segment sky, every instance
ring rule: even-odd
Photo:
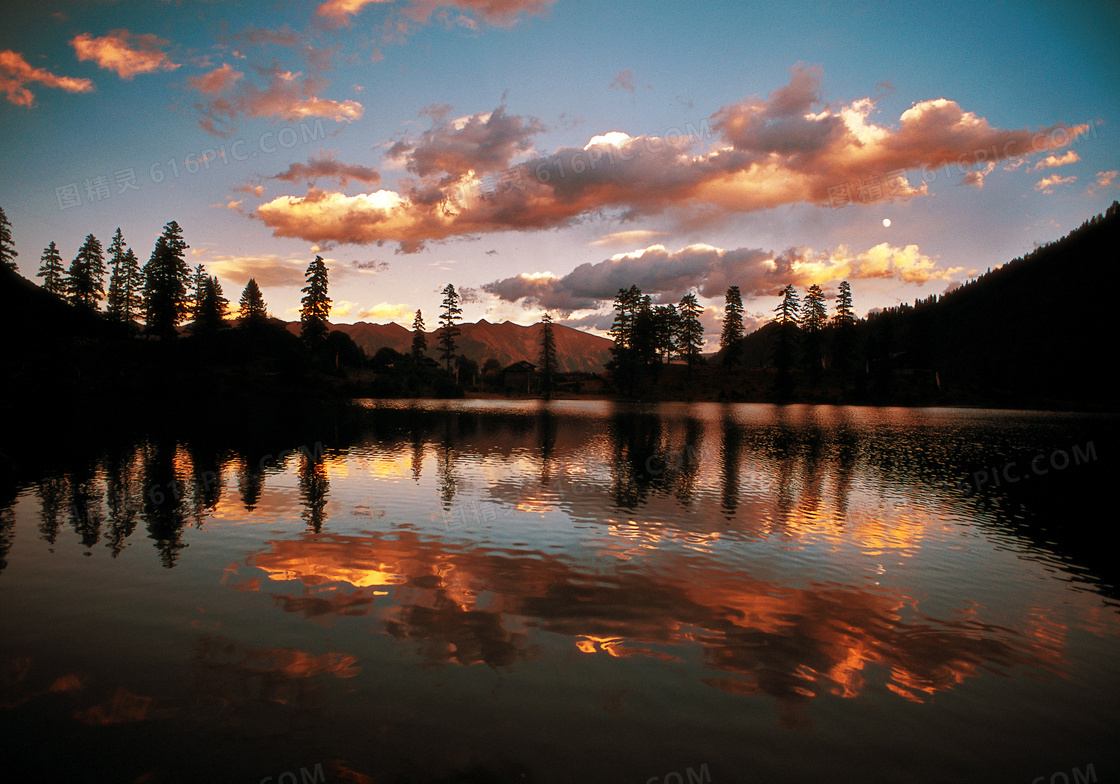
[[[748,331],[772,317],[782,287],[821,285],[832,304],[840,280],[850,280],[857,314],[937,294],[1056,239],[1120,198],[1120,5],[1114,3],[792,2],[766,8],[744,3],[573,2],[562,0],[330,0],[322,2],[44,2],[9,4],[0,36],[0,202],[11,224],[20,272],[34,281],[44,247],[54,240],[67,262],[90,232],[106,245],[118,227],[143,264],[168,220],[182,225],[191,267],[202,263],[235,304],[249,277],[258,280],[272,316],[296,320],[306,267],[317,254],[329,264],[333,322],[410,322],[418,307],[432,328],[447,282],[463,295],[464,318],[532,324],[549,311],[557,322],[597,332],[608,328],[617,289],[636,284],[656,302],[677,302],[691,290],[699,295],[708,339],[717,341],[726,287],[741,287]]]

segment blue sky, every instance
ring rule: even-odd
[[[579,3],[526,0],[280,3],[194,3],[38,2],[10,10],[0,40],[0,203],[11,222],[21,273],[34,278],[42,249],[53,240],[68,260],[89,232],[106,243],[118,226],[143,263],[166,221],[182,224],[193,264],[204,264],[235,301],[249,276],[259,280],[272,315],[295,319],[304,269],[317,253],[329,261],[335,321],[408,321],[419,306],[433,323],[442,287],[450,281],[466,294],[465,317],[533,323],[548,308],[562,323],[603,328],[617,284],[635,282],[661,302],[698,289],[714,335],[726,285],[741,285],[752,324],[770,316],[779,288],[851,281],[859,313],[937,293],[1065,233],[1119,197],[1120,12],[1113,3],[1022,4],[792,3],[768,10],[739,4]]]

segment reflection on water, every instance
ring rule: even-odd
[[[1,616],[9,632],[0,646],[3,726],[46,777],[91,773],[82,748],[117,747],[130,763],[95,763],[98,780],[179,781],[216,769],[218,780],[249,780],[323,763],[331,781],[638,781],[706,763],[714,780],[1026,781],[1093,761],[1096,771],[1119,769],[1110,736],[1119,700],[1112,668],[1120,635],[1116,579],[1093,513],[1106,501],[1118,431],[1116,418],[1024,413],[754,406],[469,402],[425,404],[370,403],[358,420],[252,440],[207,433],[149,435],[66,456],[12,487],[0,513]],[[961,486],[975,471],[1093,443],[1092,460],[976,492]],[[73,754],[47,753],[60,730],[75,739]],[[207,744],[204,761],[187,741],[149,743],[165,733]]]

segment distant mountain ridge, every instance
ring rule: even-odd
[[[477,323],[459,323],[460,334],[457,339],[457,352],[481,364],[487,359],[494,358],[504,367],[522,360],[539,364],[541,323],[525,326],[506,321],[496,324],[481,318]],[[580,372],[597,373],[603,371],[611,356],[612,341],[563,325],[553,324],[558,362],[562,372]],[[361,321],[351,324],[330,324],[328,329],[345,333],[371,357],[385,346],[405,354],[411,350],[413,332],[397,323],[379,324]],[[429,356],[438,359],[438,329],[426,332]],[[299,334],[300,322],[289,322],[284,326],[294,334]]]

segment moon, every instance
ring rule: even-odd
[[[891,220],[888,218],[884,218],[881,224],[885,227],[890,227],[891,225]]]

